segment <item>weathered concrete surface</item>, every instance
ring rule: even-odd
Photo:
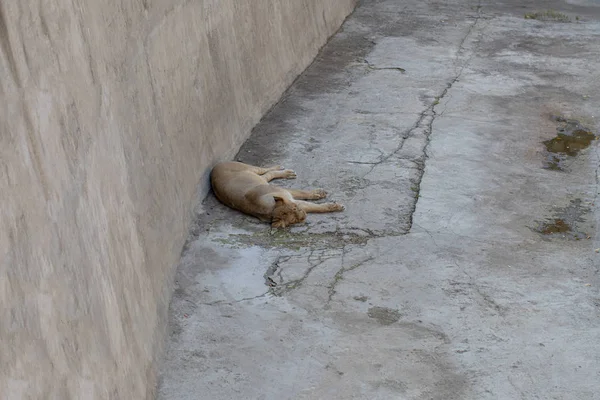
[[[280,183],[300,187],[322,187],[348,208],[341,214],[310,215],[305,225],[274,233],[267,225],[223,207],[210,195],[203,204],[179,266],[170,322],[171,339],[161,375],[160,397],[164,399],[574,399],[600,399],[600,301],[598,213],[598,140],[569,160],[564,172],[543,168],[547,155],[542,142],[555,136],[562,123],[555,117],[574,118],[596,133],[600,97],[600,3],[579,1],[487,2],[467,1],[384,0],[363,2],[313,64],[255,130],[238,155],[240,161],[263,165],[279,163],[296,170],[299,179]],[[550,8],[571,18],[571,23],[525,19],[524,14]],[[541,222],[562,217],[573,231],[552,235],[538,233]],[[268,277],[277,284],[269,288]]]
[[[204,0],[76,1],[0,0],[0,290],[0,399],[138,399],[155,397],[155,357],[162,347],[175,267],[188,231],[199,183],[202,197],[207,193],[207,173],[218,158],[232,156],[257,122],[314,56],[353,8],[355,0],[298,0],[283,2],[268,0]]]

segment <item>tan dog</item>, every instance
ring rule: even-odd
[[[211,172],[211,184],[216,197],[227,206],[271,223],[274,228],[286,227],[292,224],[303,222],[306,218],[306,213],[322,213],[340,211],[344,211],[344,206],[334,203],[316,204],[301,200],[315,200],[325,198],[327,194],[324,190],[320,189],[309,191],[283,188],[267,183],[274,179],[294,179],[296,176],[295,172],[278,166],[269,168],[261,168],[237,162],[224,162],[216,165]]]

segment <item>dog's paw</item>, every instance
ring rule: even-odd
[[[315,189],[314,191],[313,189],[314,196],[315,194],[315,199],[321,199],[326,198],[328,193],[323,189]]]
[[[330,205],[331,211],[343,211],[345,210],[345,206],[341,204],[335,203],[331,203]]]
[[[295,171],[288,169],[282,171],[283,174],[283,178],[290,179],[295,179],[297,176]]]

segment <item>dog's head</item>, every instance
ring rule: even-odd
[[[275,203],[276,203],[272,213],[272,228],[283,228],[293,224],[304,222],[306,218],[306,212],[303,210],[296,204],[284,198],[274,194]]]

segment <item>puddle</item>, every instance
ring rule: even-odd
[[[566,167],[566,163],[571,157],[575,157],[582,150],[588,147],[597,138],[592,132],[584,127],[576,120],[568,119],[558,116],[552,116],[553,120],[561,124],[557,129],[557,136],[552,139],[543,142],[547,151],[547,155],[544,164],[545,169],[561,171],[565,171]]]
[[[563,153],[569,156],[576,156],[580,150],[587,148],[596,137],[589,131],[582,129],[578,129],[569,134],[560,133],[554,138],[544,142],[547,150],[553,153]]]
[[[545,235],[549,235],[551,234],[558,233],[571,232],[572,228],[565,220],[558,218],[540,225],[539,232]]]
[[[582,200],[578,199],[570,200],[570,204],[566,207],[557,209],[553,218],[549,218],[542,222],[538,222],[538,227],[534,230],[543,235],[550,236],[559,236],[563,238],[576,240],[585,239],[589,239],[589,235],[581,229],[580,225],[584,225],[586,221],[583,217],[590,209],[583,205]]]

